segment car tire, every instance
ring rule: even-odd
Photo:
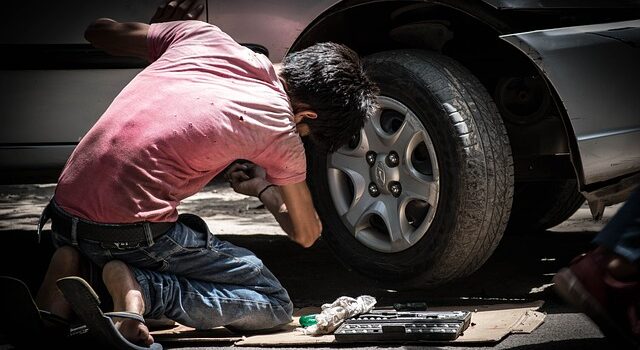
[[[545,230],[555,226],[565,221],[575,213],[582,205],[585,201],[584,197],[578,190],[577,180],[566,180],[543,182],[532,182],[518,183],[515,185],[514,198],[514,202],[510,219],[506,230],[511,234],[517,234],[537,232]]]
[[[319,154],[309,146],[310,186],[318,212],[324,223],[323,238],[344,263],[363,274],[390,286],[400,287],[433,286],[471,274],[483,264],[494,250],[503,234],[510,213],[513,191],[513,163],[506,130],[492,99],[477,79],[456,61],[439,54],[416,50],[399,50],[379,53],[365,58],[365,67],[369,75],[380,87],[380,111],[366,123],[361,133],[348,145],[333,153]],[[393,181],[400,182],[402,192],[394,197]],[[397,167],[393,167],[394,151],[399,158]],[[371,192],[371,184],[377,185],[379,193]]]

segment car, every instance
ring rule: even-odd
[[[321,236],[347,266],[386,285],[404,287],[439,285],[471,274],[489,258],[505,232],[516,233],[545,230],[569,218],[586,200],[595,219],[601,217],[606,206],[623,201],[640,180],[640,13],[640,1],[627,0],[551,1],[516,0],[434,1],[324,0],[274,1],[240,0],[207,0],[203,19],[220,27],[238,41],[278,62],[288,53],[325,40],[347,44],[361,54],[367,72],[380,88],[380,109],[346,147],[326,154],[307,144],[308,181],[325,229]],[[119,92],[147,63],[133,59],[110,56],[88,45],[81,35],[89,22],[103,16],[125,21],[147,21],[160,1],[122,0],[99,2],[64,0],[57,2],[13,2],[4,4],[6,16],[0,36],[3,49],[1,106],[4,126],[0,132],[0,169],[3,183],[54,181],[73,148]]]

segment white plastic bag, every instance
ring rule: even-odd
[[[320,335],[332,333],[345,319],[364,313],[368,312],[373,308],[376,303],[376,299],[372,296],[365,295],[355,298],[344,296],[340,297],[330,304],[326,304],[322,305],[322,312],[316,315],[316,324],[303,328],[298,328],[297,330],[309,335]]]

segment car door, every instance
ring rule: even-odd
[[[38,182],[48,180],[55,181],[55,177],[77,143],[104,111],[122,88],[147,64],[142,60],[110,56],[87,43],[83,36],[84,30],[91,21],[101,17],[109,17],[124,21],[137,21],[148,22],[161,0],[114,0],[98,2],[78,0],[37,1],[15,1],[3,3],[3,18],[0,25],[0,44],[3,54],[0,63],[0,103],[2,123],[0,130],[0,171],[5,182],[29,182],[21,175],[29,173]],[[49,170],[52,177],[42,178]]]

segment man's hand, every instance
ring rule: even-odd
[[[257,196],[261,190],[270,184],[265,178],[266,174],[264,169],[252,163],[235,163],[227,170],[225,177],[235,192],[251,196]]]
[[[193,20],[198,19],[203,12],[204,8],[204,3],[200,0],[169,0],[164,4],[159,6],[156,12],[149,23],[155,23],[185,20]]]
[[[290,238],[304,247],[310,247],[318,238],[322,230],[322,224],[316,212],[308,187],[304,181],[294,184],[279,186],[269,186],[270,184],[265,178],[265,173],[264,169],[252,163],[235,163],[229,167],[225,177],[235,191],[242,194],[256,197],[262,192],[261,198],[259,198]]]

